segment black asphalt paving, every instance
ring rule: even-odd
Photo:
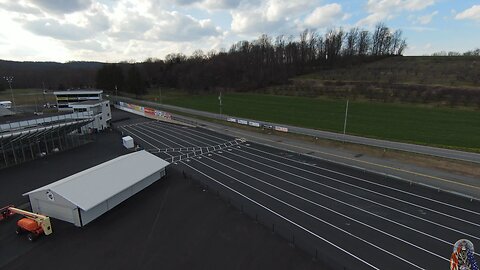
[[[52,218],[53,234],[39,239],[35,243],[31,243],[24,237],[16,237],[15,232],[15,223],[19,216],[0,223],[0,269],[207,269],[277,269],[282,270],[305,269],[330,269],[323,266],[321,262],[312,260],[312,256],[297,248],[248,217],[214,193],[207,190],[189,175],[184,179],[181,166],[167,168],[167,176],[122,203],[83,228],[79,228],[67,223]],[[75,149],[9,168],[0,171],[0,203],[21,205],[27,201],[21,194],[93,166],[127,152],[121,145],[121,134],[113,132],[99,134],[95,142]],[[133,117],[114,111],[114,120],[121,120],[115,124],[125,124],[146,120],[137,117]]]
[[[132,136],[143,148],[153,151],[166,160],[176,160],[172,166],[197,179],[225,197],[240,209],[292,242],[325,261],[347,269],[448,269],[450,256],[453,243],[462,238],[470,239],[475,245],[480,246],[480,204],[454,195],[415,185],[349,167],[315,159],[282,150],[247,142],[225,148],[224,143],[235,139],[201,128],[189,128],[157,121],[141,119],[118,127],[123,132]],[[164,149],[216,146],[216,150],[184,156],[190,151],[168,152]],[[181,161],[175,158],[181,156]]]

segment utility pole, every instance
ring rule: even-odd
[[[219,100],[219,105],[220,115],[222,115],[222,104],[223,106],[222,101],[222,92],[220,89],[220,93],[218,98]]]
[[[345,136],[346,132],[347,120],[348,116],[349,100],[347,99],[345,114],[344,125],[343,133]]]
[[[13,108],[14,111],[16,111],[16,107],[14,97],[12,86],[12,81],[13,83],[14,76],[4,76],[4,79],[8,82],[11,93]]]
[[[159,87],[159,103],[162,103],[162,94],[161,87]]]
[[[46,106],[47,101],[46,100],[46,91],[44,82],[42,80],[43,94],[44,103]]]
[[[35,113],[36,113],[40,112],[38,110],[38,101],[37,103],[38,96],[39,95],[35,94]]]

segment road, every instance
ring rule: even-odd
[[[340,141],[377,147],[415,153],[469,162],[478,163],[480,164],[480,154],[476,153],[440,148],[391,141],[375,139],[351,135],[318,130],[298,127],[294,126],[275,123],[258,121],[259,120],[241,118],[245,120],[258,122],[263,125],[263,124],[271,126],[280,126],[288,128],[289,132],[304,135],[326,139]],[[226,121],[230,116],[213,113],[186,108],[146,101],[137,100],[128,98],[121,97],[119,100],[136,104],[140,104],[169,111],[174,111]],[[111,96],[112,100],[116,100],[116,98]]]
[[[220,193],[240,209],[281,235],[293,244],[302,248],[324,261],[329,261],[339,269],[448,269],[452,245],[458,239],[467,238],[480,247],[480,203],[424,187],[412,186],[406,183],[341,165],[239,140],[201,128],[184,127],[146,119],[125,122],[117,128],[130,135],[144,148],[159,155],[194,178]]]

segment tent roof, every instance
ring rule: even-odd
[[[137,152],[121,156],[65,178],[50,184],[24,194],[24,196],[40,191],[50,190],[56,193],[85,211],[90,209],[137,183],[156,172],[166,167],[169,163],[158,157],[146,151],[142,150]]]

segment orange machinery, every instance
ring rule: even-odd
[[[18,220],[17,225],[16,234],[21,235],[28,232],[27,236],[28,240],[33,242],[42,234],[48,235],[52,233],[52,229],[49,217],[24,210],[16,208],[12,205],[0,208],[0,221],[8,218],[16,214],[20,214],[24,217],[22,219]]]

